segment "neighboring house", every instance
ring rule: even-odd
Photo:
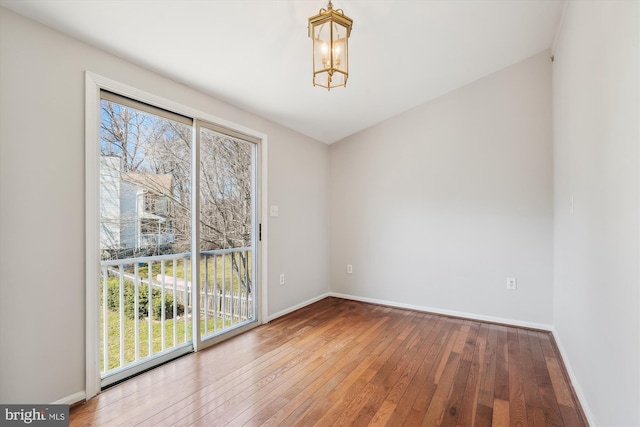
[[[116,252],[138,251],[161,247],[174,241],[174,236],[171,212],[170,196],[172,189],[172,176],[168,174],[134,173],[122,172],[121,159],[115,156],[101,156],[100,167],[100,246],[105,255],[113,256]]]

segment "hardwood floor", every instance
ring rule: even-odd
[[[113,387],[85,404],[71,410],[70,426],[162,426],[166,425],[241,426],[245,425],[328,426],[344,425],[407,426],[587,426],[550,333],[398,309],[333,298],[327,298],[199,353],[189,355]]]

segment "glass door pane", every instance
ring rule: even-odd
[[[225,133],[214,128],[203,125],[199,129],[200,143],[200,258],[200,286],[201,338],[206,339],[256,320],[255,266],[256,182],[256,144]]]
[[[190,267],[191,224],[191,156],[192,120],[106,92],[101,95],[100,168],[100,233],[101,273],[100,284],[101,306],[101,377],[105,386],[185,352],[192,351]]]

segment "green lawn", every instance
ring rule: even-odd
[[[214,275],[219,288],[223,282],[223,272],[226,285],[229,286],[231,276],[233,280],[233,287],[237,292],[238,286],[238,273],[231,270],[231,253],[224,255],[219,255],[215,257],[215,264],[212,256],[208,257],[206,265],[203,256],[200,263],[200,273],[201,283],[205,283],[205,271],[209,287],[213,286]],[[175,271],[177,279],[184,279],[185,275],[185,266],[184,259],[180,259],[176,261]],[[174,274],[174,264],[172,260],[165,262],[165,273],[166,277],[172,278]],[[146,280],[149,276],[148,271],[148,264],[143,264],[138,267],[138,273],[140,277]],[[152,263],[152,277],[156,278],[158,274],[161,274],[161,262],[157,261]],[[252,278],[251,251],[248,254],[247,266],[249,277]],[[246,272],[244,267],[236,254],[236,262],[240,264],[240,275],[244,279]],[[187,259],[186,275],[188,281],[191,277],[191,270],[190,259]],[[133,267],[126,270],[130,273],[134,272]]]
[[[163,327],[165,332],[164,347],[168,349],[191,340],[191,320],[190,318],[185,332],[185,322],[184,316],[177,319],[168,319],[163,323],[159,320],[151,320],[152,336],[152,355],[162,351],[162,333]],[[227,289],[233,276],[233,287],[236,292],[239,287],[238,274],[231,269],[231,255],[222,256],[215,256],[216,262],[210,256],[206,264],[203,256],[200,269],[201,284],[205,284],[205,270],[208,280],[207,293],[213,292],[213,277],[215,276],[219,290],[223,282],[223,271]],[[111,305],[108,314],[108,347],[109,369],[120,367],[120,350],[121,344],[120,333],[119,298],[116,291],[115,301],[110,300]],[[136,320],[124,315],[124,365],[135,361],[135,326]],[[139,341],[138,360],[149,356],[149,319],[138,319],[138,331]],[[185,266],[187,270],[187,281],[191,278],[189,258],[186,267],[183,259],[176,261],[175,271],[177,279],[183,279],[185,275]],[[101,370],[104,366],[103,316],[101,308],[100,331]],[[149,280],[148,264],[138,265],[138,275],[143,280]],[[174,266],[173,261],[166,261],[164,274],[171,279],[174,274]],[[152,279],[161,273],[161,262],[152,262]],[[114,285],[119,288],[117,277],[111,276],[109,279],[110,287]],[[209,332],[214,331],[214,319],[208,319],[207,328]],[[251,279],[251,252],[248,256],[248,272]],[[129,266],[126,270],[128,274],[135,274],[135,267]],[[240,264],[240,273],[244,279],[246,272],[244,266]],[[133,282],[129,279],[124,279],[125,286],[132,286]],[[222,329],[222,320],[217,320],[216,329]],[[171,298],[173,290],[167,289],[167,298]],[[204,331],[205,321],[201,318],[201,330]],[[176,329],[176,338],[174,343],[174,324]],[[239,263],[239,256],[235,258]]]
[[[108,347],[109,369],[120,367],[120,318],[117,312],[108,311],[109,321],[109,342]],[[183,317],[176,322],[172,319],[164,321],[165,337],[165,350],[185,342],[185,322]],[[124,324],[124,355],[125,359],[123,365],[135,361],[135,319],[128,319],[125,315]],[[138,323],[139,333],[139,359],[149,356],[149,323],[148,319],[139,319]],[[162,351],[162,321],[152,321],[152,355]],[[101,370],[104,366],[103,339],[103,318],[101,314],[101,349]],[[189,319],[186,337],[187,342],[191,340],[191,319]],[[214,319],[208,319],[208,329],[210,333],[214,328]],[[176,344],[174,344],[174,322],[177,329]],[[201,319],[201,332],[205,327],[205,320]],[[218,319],[217,324],[218,329],[222,328],[222,321]]]

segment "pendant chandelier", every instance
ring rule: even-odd
[[[313,41],[313,86],[319,86],[329,89],[336,87],[345,86],[348,78],[348,39],[352,28],[353,20],[345,15],[341,9],[334,10],[331,0],[329,0],[327,7],[320,10],[318,14],[310,17],[308,25],[309,35]]]

